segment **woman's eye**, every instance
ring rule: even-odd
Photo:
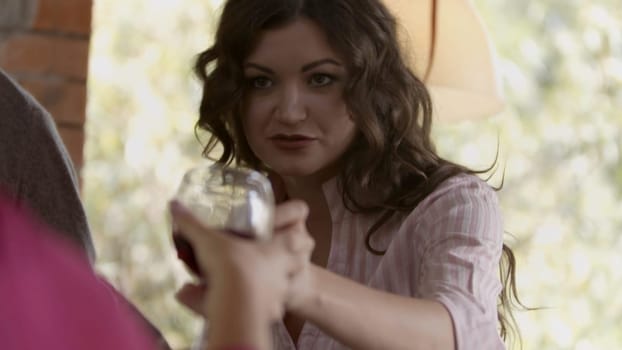
[[[331,76],[326,74],[314,74],[310,79],[310,84],[313,86],[319,87],[324,86],[331,84],[334,80],[335,79]]]
[[[249,79],[251,87],[259,89],[264,89],[268,88],[272,86],[272,82],[269,78],[263,77],[257,77]]]

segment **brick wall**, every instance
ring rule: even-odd
[[[0,20],[0,66],[26,88],[54,117],[60,133],[73,159],[75,166],[79,170],[83,163],[83,151],[89,42],[91,29],[92,0],[14,0],[11,14]],[[7,12],[10,5],[4,5],[8,7],[0,10]],[[0,6],[5,3],[0,0]]]

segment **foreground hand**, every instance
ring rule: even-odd
[[[177,294],[177,299],[185,305],[206,317],[214,309],[213,305],[220,303],[219,298],[252,298],[257,305],[262,305],[262,311],[271,321],[282,317],[285,303],[291,299],[291,284],[297,280],[297,276],[306,268],[314,243],[304,227],[308,211],[306,205],[299,201],[291,201],[277,206],[275,218],[275,235],[271,241],[250,241],[233,236],[229,234],[207,228],[181,204],[177,202],[171,202],[171,213],[180,233],[191,243],[195,251],[197,261],[207,278],[207,285],[185,285]]]

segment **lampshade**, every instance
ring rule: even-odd
[[[481,19],[478,15],[471,0],[384,0],[387,6],[397,18],[400,29],[400,40],[404,43],[407,55],[417,76],[424,80],[432,96],[435,119],[442,121],[453,121],[486,117],[503,110],[504,99],[498,71],[495,62],[494,49]]]

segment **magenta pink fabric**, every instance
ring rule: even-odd
[[[140,350],[155,349],[154,342],[127,308],[117,300],[113,293],[93,272],[85,255],[78,252],[67,242],[59,241],[58,235],[50,233],[48,229],[37,223],[26,213],[15,207],[0,192],[0,349],[9,350],[111,350]]]

